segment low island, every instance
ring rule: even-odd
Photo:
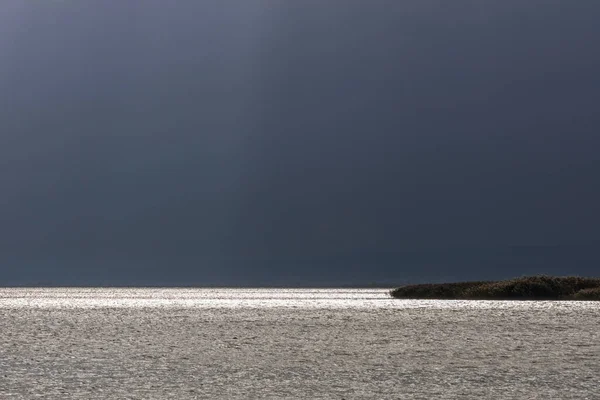
[[[600,300],[600,278],[589,278],[572,276],[566,277],[544,276],[532,276],[500,281],[478,281],[432,284],[418,284],[402,286],[390,291],[392,297],[400,299],[445,299],[468,300]]]

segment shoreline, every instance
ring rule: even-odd
[[[473,281],[449,283],[406,285],[390,290],[390,296],[397,299],[466,300],[527,300],[600,301],[600,278],[591,278],[572,276],[563,277],[553,276],[529,276],[499,281]]]

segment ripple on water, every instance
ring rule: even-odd
[[[386,290],[332,289],[38,289],[0,289],[0,399],[50,398],[113,399],[262,398],[383,399],[387,398],[492,399],[554,398],[567,399],[594,398],[600,385],[600,304],[591,302],[535,302],[400,300],[390,299]]]

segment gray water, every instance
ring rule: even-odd
[[[353,399],[600,399],[600,303],[572,302],[407,301],[390,299],[385,290],[101,289],[0,289],[0,399]]]

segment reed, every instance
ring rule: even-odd
[[[541,275],[524,277],[500,281],[484,281],[451,283],[406,285],[389,291],[392,297],[400,299],[465,299],[488,300],[600,300],[600,278],[588,278],[573,276],[562,277]]]

